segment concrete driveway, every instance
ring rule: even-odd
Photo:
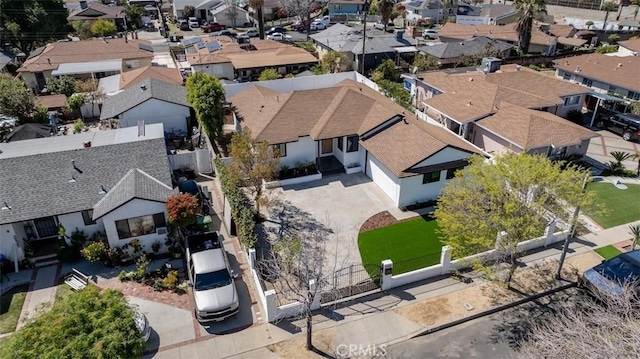
[[[148,342],[148,348],[151,350],[157,350],[158,348],[186,341],[195,339],[195,335],[193,323],[193,317],[192,312],[157,302],[146,300],[131,296],[126,297],[130,303],[137,306],[138,310],[146,316],[152,329],[152,332]]]
[[[396,209],[392,201],[367,177],[363,174],[358,174],[329,176],[316,181],[274,189],[268,195],[277,198],[284,204],[270,210],[269,221],[265,222],[266,231],[268,236],[277,236],[284,229],[312,233],[324,232],[328,238],[327,249],[327,264],[332,267],[341,268],[350,264],[361,264],[357,241],[359,230],[362,224],[373,215],[382,211]]]
[[[612,132],[605,130],[598,130],[597,132],[601,136],[591,139],[587,152],[587,156],[605,166],[609,162],[614,160],[610,153],[614,151],[621,151],[631,153],[631,154],[640,153],[640,144],[634,141],[625,141],[618,135]],[[623,163],[628,170],[634,170],[637,168],[638,164],[637,160],[628,160],[623,162]]]

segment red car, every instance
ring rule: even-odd
[[[218,31],[226,29],[226,27],[225,25],[213,22],[205,25],[203,25],[200,27],[201,29],[204,33],[208,33],[214,31]]]

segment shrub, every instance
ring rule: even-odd
[[[157,240],[153,242],[151,247],[152,247],[153,252],[155,253],[159,252],[161,244],[161,242]]]
[[[78,119],[74,122],[73,127],[73,132],[74,134],[81,133],[85,125],[85,123],[80,119]]]
[[[163,280],[162,278],[162,286],[167,289],[174,290],[177,288],[178,282],[178,271],[176,270],[171,270]]]
[[[76,229],[72,232],[70,237],[71,243],[72,243],[76,245],[82,246],[87,242],[88,238],[82,230],[79,230],[76,226]]]
[[[616,34],[613,34],[608,37],[609,44],[613,45],[617,44],[620,39],[620,36]]]
[[[580,125],[583,125],[583,115],[581,111],[579,110],[572,110],[567,113],[567,120]]]
[[[169,223],[178,227],[185,227],[194,224],[196,220],[198,212],[198,200],[193,196],[187,193],[171,196],[168,198],[166,206],[168,214]]]
[[[133,279],[139,282],[143,282],[147,278],[149,270],[149,266],[151,262],[147,256],[146,255],[142,255],[137,259],[136,264],[136,270],[135,268]]]
[[[603,54],[616,52],[618,50],[618,46],[614,45],[601,45],[603,46],[599,46],[596,50],[596,54],[597,53]]]
[[[81,250],[82,256],[89,261],[94,262],[101,261],[105,258],[106,250],[106,245],[102,242],[93,242]]]

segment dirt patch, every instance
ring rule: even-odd
[[[302,333],[305,335],[299,335],[292,339],[271,345],[267,348],[272,352],[283,358],[294,359],[319,358],[324,358],[325,356],[320,355],[306,349],[306,333]],[[313,332],[313,343],[314,347],[331,357],[333,357],[335,350],[334,338],[335,332],[333,328]]]
[[[397,223],[398,221],[392,214],[387,211],[383,211],[376,214],[367,219],[364,223],[360,228],[360,233],[391,225]]]
[[[155,291],[152,287],[139,283],[131,281],[122,282],[117,278],[106,279],[98,277],[96,284],[99,287],[105,289],[112,289],[120,291],[125,295],[128,295],[151,301],[162,303],[171,306],[191,311],[193,307],[190,293],[180,294],[168,291]]]

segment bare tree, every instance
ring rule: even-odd
[[[224,0],[225,6],[226,4],[226,9],[225,11],[227,15],[232,22],[232,28],[236,28],[237,19],[239,15],[238,8],[238,7],[235,0]]]
[[[316,5],[315,6],[316,0],[281,0],[281,4],[283,9],[289,14],[289,16],[293,15],[298,17],[306,27],[307,40],[309,40],[310,29],[311,21],[311,15]]]
[[[637,332],[640,328],[640,304],[637,291],[631,284],[624,284],[622,294],[615,296],[602,293],[596,294],[596,299],[591,298],[584,300],[579,303],[565,306],[551,315],[529,319],[530,328],[516,356],[524,359],[551,358],[581,359],[586,358],[640,358],[640,336]]]
[[[91,117],[96,117],[95,111],[96,105],[102,102],[106,96],[105,92],[99,84],[98,79],[89,79],[82,81],[76,81],[76,91],[83,94],[85,98],[85,103],[91,104]]]

